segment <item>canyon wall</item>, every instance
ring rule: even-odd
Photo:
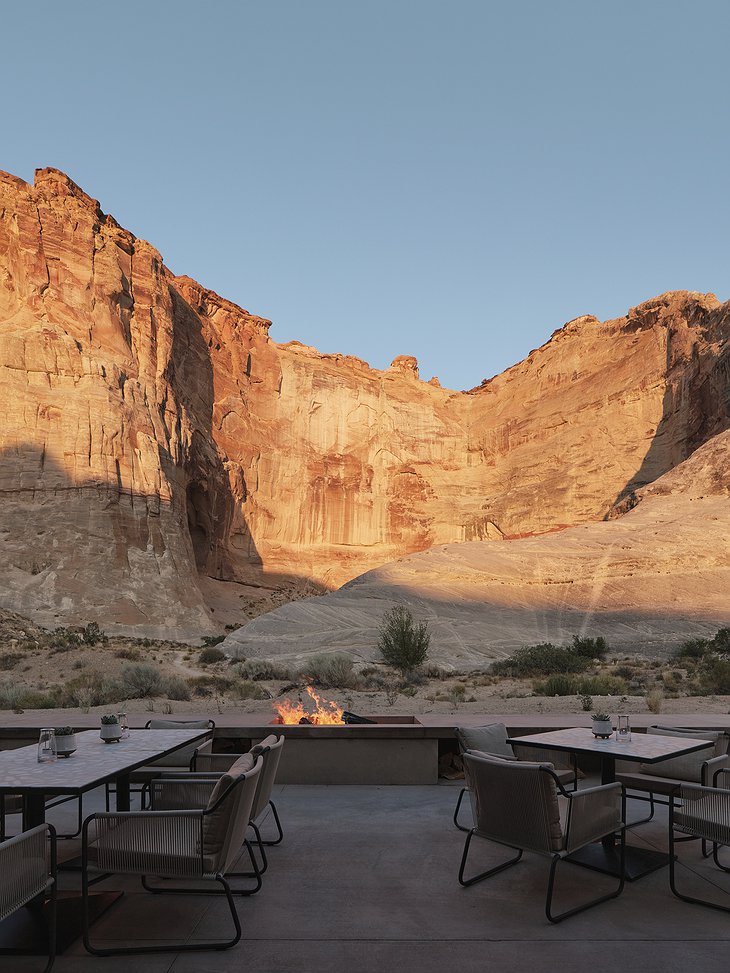
[[[698,445],[730,426],[730,307],[709,295],[682,292],[663,295],[610,322],[584,316],[568,324],[524,361],[471,392],[454,392],[420,380],[415,360],[404,355],[382,372],[351,356],[323,355],[299,342],[279,345],[269,338],[269,321],[248,313],[186,277],[174,276],[153,247],[122,228],[64,174],[47,168],[37,172],[34,186],[0,173],[0,606],[31,615],[45,625],[98,621],[109,629],[184,638],[219,630],[224,620],[236,621],[249,593],[317,581],[333,587],[383,562],[439,544],[535,533],[606,517],[618,501],[630,508],[635,491],[686,458]]]

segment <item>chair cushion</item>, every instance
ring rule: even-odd
[[[500,723],[496,723],[480,727],[456,727],[457,740],[463,750],[479,751],[494,756],[514,758],[513,750],[507,742],[507,733],[505,725]]]
[[[254,767],[255,759],[250,752],[239,757],[226,773],[221,776],[211,794],[206,811],[211,812],[205,814],[203,821],[203,856],[216,856],[222,849],[226,834],[230,816],[225,800],[219,807],[212,810],[218,800],[225,792],[229,786]]]
[[[706,739],[714,745],[713,749],[708,748],[654,763],[643,763],[639,765],[640,773],[655,777],[698,783],[702,783],[702,764],[710,758],[727,752],[728,737],[724,731],[687,730],[652,726],[647,729],[647,734],[683,738]]]
[[[274,746],[278,741],[278,736],[271,734],[253,747],[250,752],[255,757],[260,755],[264,749]]]
[[[149,767],[171,767],[188,769],[194,752],[200,746],[200,742],[196,741],[152,762]],[[178,721],[159,719],[151,719],[149,723],[149,729],[153,730],[160,729],[208,729],[210,725],[210,720]]]

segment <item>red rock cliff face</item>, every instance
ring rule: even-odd
[[[348,356],[325,356],[297,342],[279,346],[268,337],[269,322],[249,314],[189,279],[172,275],[155,249],[123,229],[69,179],[55,170],[39,170],[33,187],[9,175],[0,175],[0,368],[3,417],[0,439],[0,604],[49,624],[99,619],[109,628],[136,627],[151,634],[192,635],[215,629],[200,579],[274,585],[291,578],[313,578],[335,585],[389,559],[436,544],[533,532],[604,516],[616,501],[681,461],[700,443],[730,424],[729,308],[708,295],[680,293],[660,297],[609,323],[586,317],[570,323],[523,362],[471,393],[456,393],[419,380],[415,360],[402,356],[384,373]]]

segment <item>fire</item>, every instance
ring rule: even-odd
[[[287,700],[273,704],[279,715],[277,722],[285,724],[311,723],[317,725],[342,724],[343,709],[331,701],[322,701],[320,696],[308,685],[306,690],[315,705],[314,711],[307,711],[301,702],[294,704]]]

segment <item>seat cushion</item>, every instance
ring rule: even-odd
[[[660,761],[656,763],[643,763],[639,765],[640,773],[653,777],[672,779],[678,781],[702,783],[702,764],[709,759],[727,751],[727,735],[722,731],[696,731],[659,727],[649,727],[646,734],[682,738],[706,739],[711,743],[712,747]]]

